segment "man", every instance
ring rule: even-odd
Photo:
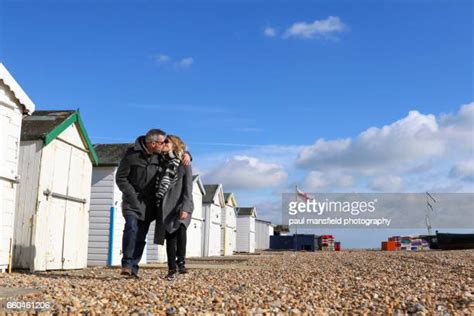
[[[116,175],[116,182],[123,195],[122,210],[125,220],[125,226],[123,234],[122,245],[123,256],[122,259],[122,275],[132,276],[138,278],[139,262],[142,256],[146,242],[146,237],[151,222],[156,219],[155,188],[155,179],[159,170],[159,154],[163,149],[166,133],[159,129],[152,129],[144,136],[138,137],[133,147],[129,148],[120,163]],[[183,164],[188,165],[190,162],[190,155],[186,153],[183,160]]]

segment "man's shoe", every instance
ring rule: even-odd
[[[168,281],[172,281],[176,279],[176,271],[174,270],[170,270],[167,275],[166,278]]]
[[[181,274],[185,274],[188,273],[188,272],[185,266],[179,266],[178,268],[178,272]]]
[[[132,271],[131,276],[136,279],[140,279],[140,275],[139,277],[138,272],[136,272]]]
[[[126,276],[132,276],[132,272],[131,268],[127,267],[122,267],[121,272],[120,274]]]

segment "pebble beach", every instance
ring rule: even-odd
[[[175,281],[166,281],[166,265],[148,265],[141,268],[139,280],[119,276],[120,268],[99,267],[68,271],[51,271],[32,274],[27,272],[16,271],[11,274],[0,274],[0,289],[31,289],[33,293],[12,297],[0,297],[2,304],[0,314],[22,312],[27,315],[35,310],[22,310],[6,309],[6,303],[14,301],[47,302],[49,307],[44,313],[72,313],[101,314],[122,313],[139,315],[192,314],[296,314],[317,315],[349,313],[442,315],[451,314],[473,315],[474,311],[474,250],[409,252],[354,251],[347,250],[339,252],[264,252],[253,255],[237,255],[230,257],[188,259],[189,274],[179,275]]]

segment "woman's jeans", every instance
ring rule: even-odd
[[[177,266],[181,268],[185,266],[186,242],[186,237],[187,235],[186,230],[187,230],[185,225],[181,224],[175,232],[171,233],[166,232],[165,234],[167,255],[168,261],[168,267],[170,271],[177,271]]]

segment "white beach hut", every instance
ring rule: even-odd
[[[97,156],[88,136],[78,111],[37,111],[31,116],[24,118],[21,136],[19,173],[22,180],[19,185],[17,196],[14,238],[14,266],[21,268],[28,268],[32,271],[38,271],[58,269],[75,269],[87,267],[87,250],[90,192],[92,166],[97,163]]]
[[[89,219],[88,266],[114,266],[121,265],[122,251],[122,239],[125,222],[122,211],[122,193],[115,182],[115,177],[120,161],[127,151],[133,144],[126,143],[124,144],[95,144],[94,148],[97,154],[99,162],[93,169],[92,177]],[[142,255],[141,263],[146,262],[146,251]]]
[[[255,252],[256,247],[255,230],[255,221],[257,214],[255,207],[237,207],[237,241],[236,252],[244,252],[251,253]]]
[[[18,173],[19,148],[21,128],[23,115],[31,114],[36,107],[26,94],[4,66],[0,62],[0,272],[4,272],[9,265],[12,257],[12,249],[17,185],[20,180]]]
[[[224,193],[225,206],[222,209],[222,216],[221,231],[221,254],[225,256],[232,255],[236,250],[236,212],[237,202],[234,193]]]
[[[204,233],[203,244],[204,256],[221,256],[221,212],[223,207],[225,207],[223,188],[221,184],[211,184],[209,185],[204,185],[206,194],[203,198],[204,224]]]
[[[191,221],[187,231],[187,246],[186,257],[199,257],[203,256],[203,245],[204,223],[203,199],[206,194],[207,193],[199,175],[193,175],[193,200],[194,208]]]
[[[255,219],[255,237],[256,243],[255,248],[258,250],[265,250],[270,248],[270,238],[273,234],[273,226],[271,222],[259,219]]]
[[[205,194],[205,190],[199,175],[193,175],[193,200],[194,208],[191,221],[187,231],[187,238],[186,257],[201,257],[203,254],[203,244],[204,218],[202,201]],[[157,263],[166,262],[167,260],[165,245],[157,245],[153,243],[154,235],[155,223],[153,222],[150,227],[149,233],[147,237],[147,263]]]

